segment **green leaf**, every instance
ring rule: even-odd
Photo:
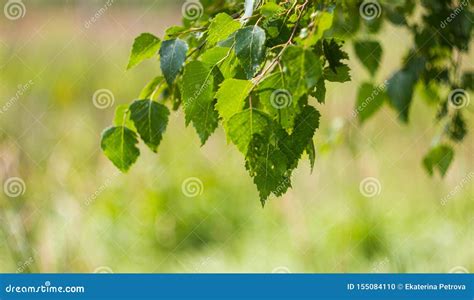
[[[222,74],[225,79],[234,77],[236,73],[238,65],[237,59],[231,48],[225,47],[213,47],[205,52],[201,55],[200,60],[212,67],[217,65]]]
[[[162,72],[168,84],[168,85],[172,85],[174,81],[182,69],[184,63],[186,59],[186,54],[188,49],[188,45],[183,41],[179,39],[174,39],[170,40],[163,41],[159,52],[160,54],[160,63]]]
[[[262,26],[266,33],[267,37],[266,46],[268,47],[272,47],[286,43],[289,39],[291,35],[292,31],[288,26],[289,24],[282,19],[276,18],[270,18],[263,21]]]
[[[287,69],[287,76],[285,76],[287,85],[295,101],[295,106],[298,99],[302,96],[309,93],[310,90],[316,85],[322,74],[322,67],[319,59],[312,51],[296,46],[289,46],[284,53],[282,59]]]
[[[408,123],[409,110],[411,105],[415,86],[426,65],[426,59],[422,56],[418,56],[413,52],[411,52],[409,58],[405,63],[403,69],[395,73],[388,81],[387,94],[389,98],[391,105],[397,110],[399,118],[402,122]]]
[[[314,23],[316,27],[314,34],[310,35],[308,35],[308,37],[304,42],[305,46],[311,46],[315,44],[321,39],[326,31],[331,28],[333,24],[334,14],[331,10],[331,12],[327,11],[318,11],[316,17],[315,15]]]
[[[235,40],[236,32],[234,32],[228,37],[224,40],[221,41],[217,43],[217,46],[221,47],[232,48],[235,46]]]
[[[285,9],[281,6],[275,3],[271,2],[268,2],[263,5],[259,9],[262,15],[266,17],[268,19],[276,17],[278,14],[282,13]]]
[[[102,134],[101,143],[101,147],[105,154],[112,162],[115,166],[123,172],[126,172],[139,156],[140,152],[137,147],[138,141],[136,133],[129,129],[123,126],[119,126],[115,127],[111,127],[105,130]]]
[[[248,150],[249,145],[254,135],[259,134],[257,135],[265,136],[269,134],[271,121],[267,114],[258,110],[254,109],[247,109],[243,111],[232,116],[228,122],[228,135],[230,139],[245,156]]]
[[[161,104],[151,100],[135,100],[130,107],[131,117],[139,134],[142,139],[153,152],[156,152],[168,123],[169,111],[167,107]]]
[[[372,76],[374,76],[379,67],[383,51],[381,46],[379,42],[375,41],[367,40],[362,40],[354,42],[354,49],[357,56],[363,65],[365,66]]]
[[[417,79],[411,71],[405,70],[401,70],[394,74],[388,81],[387,94],[389,98],[391,105],[397,110],[400,120],[406,123],[408,122],[409,111],[413,95],[414,89]]]
[[[246,167],[254,181],[259,192],[262,207],[272,192],[277,196],[284,194],[291,185],[290,173],[288,172],[286,158],[283,152],[268,142],[267,138],[256,134],[251,140],[246,158]]]
[[[315,19],[315,23],[317,27],[317,29],[315,33],[316,41],[317,41],[323,37],[324,32],[331,28],[333,23],[334,15],[335,14],[331,11],[321,11],[323,12],[318,12],[318,13]]]
[[[214,17],[210,23],[209,28],[207,42],[208,46],[212,47],[220,41],[224,40],[241,27],[241,24],[226,13],[219,13]]]
[[[312,166],[314,163],[314,147],[312,139],[316,129],[319,125],[319,114],[312,106],[306,106],[298,116],[295,121],[295,128],[292,134],[289,135],[279,127],[275,125],[270,128],[271,123],[262,120],[263,125],[258,133],[245,137],[245,142],[250,139],[246,152],[246,166],[256,185],[260,195],[260,199],[263,205],[272,192],[276,197],[284,194],[291,185],[291,173],[292,169],[296,168],[298,161],[305,150],[310,154],[310,161]],[[278,137],[276,146],[272,141],[271,136]],[[248,133],[248,128],[241,128]],[[245,116],[247,123],[250,118]],[[251,117],[255,119],[255,114]]]
[[[199,61],[192,61],[185,66],[183,77],[182,92],[182,96],[185,114],[186,124],[187,126],[191,121],[201,139],[202,146],[206,142],[210,135],[214,132],[218,125],[218,114],[214,108],[214,95],[213,91],[214,83],[214,78],[211,69],[207,64]]]
[[[316,98],[319,103],[323,104],[325,103],[326,93],[326,88],[325,84],[324,77],[321,77],[318,81],[316,85],[315,89],[311,95]]]
[[[165,39],[170,39],[176,36],[177,36],[187,30],[186,27],[182,26],[172,26],[168,28],[167,28],[165,32]]]
[[[346,65],[341,66],[337,67],[335,71],[328,67],[325,68],[323,72],[324,74],[324,78],[329,81],[332,82],[338,82],[342,83],[347,82],[351,80],[350,72],[350,68]]]
[[[281,72],[275,72],[262,81],[258,86],[257,91],[260,101],[265,108],[265,111],[269,113],[272,118],[280,123],[283,128],[290,130],[294,127],[294,118],[299,112],[300,107],[293,101],[298,99],[294,98],[290,91],[285,81],[285,75]]]
[[[380,109],[385,99],[385,91],[384,87],[377,87],[369,83],[362,83],[359,88],[355,110],[355,112],[358,116],[360,123],[362,124]]]
[[[149,33],[143,33],[135,39],[131,52],[127,68],[127,70],[130,69],[145,60],[154,57],[157,53],[161,42],[159,38]]]
[[[341,49],[343,45],[343,44],[338,43],[335,39],[331,39],[330,41],[326,40],[323,41],[323,49],[325,56],[328,61],[329,65],[329,67],[332,71],[337,72],[337,67],[341,67],[346,65],[342,62],[342,60],[346,60],[349,58],[347,53]]]
[[[210,66],[214,66],[216,65],[226,58],[226,57],[229,53],[230,48],[226,47],[221,47],[218,46],[211,48],[206,51],[201,55],[199,59],[203,62],[204,62]]]
[[[452,117],[448,124],[446,126],[445,131],[447,132],[448,136],[452,141],[456,142],[460,142],[464,139],[467,134],[467,127],[466,123],[463,118],[462,115],[461,111],[457,111]]]
[[[136,131],[136,129],[131,119],[130,118],[130,114],[129,105],[125,104],[121,104],[123,105],[118,105],[115,110],[114,121],[115,122],[113,122],[115,126],[124,126],[129,128],[134,131]]]
[[[284,134],[280,139],[281,150],[286,154],[289,168],[296,168],[298,161],[311,142],[316,130],[319,126],[320,113],[312,106],[307,106],[303,108],[301,113],[295,118],[295,127],[291,135]]]
[[[306,151],[307,152],[309,159],[310,163],[311,171],[312,172],[314,168],[316,156],[316,152],[315,147],[313,140],[312,139],[308,145],[307,144]]]
[[[240,62],[245,72],[247,79],[251,79],[258,71],[265,57],[265,40],[266,38],[264,30],[257,26],[247,26],[237,31],[235,39],[236,43],[235,47],[235,51],[236,55]]]
[[[434,175],[434,170],[437,169],[442,177],[445,175],[452,161],[454,156],[454,152],[452,148],[446,145],[440,145],[430,150],[430,152],[425,156],[423,160],[423,164],[425,168],[430,175]]]
[[[164,80],[163,76],[158,76],[154,78],[149,82],[147,84],[142,90],[140,93],[138,98],[141,99],[149,99],[154,93],[157,88]]]
[[[253,86],[252,82],[247,80],[231,79],[226,79],[220,86],[219,90],[216,94],[217,103],[216,104],[216,108],[224,122],[226,122],[235,114],[239,112],[243,109],[245,103],[245,99],[248,97],[249,93]]]

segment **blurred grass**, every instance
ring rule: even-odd
[[[386,107],[360,129],[349,120],[354,104],[358,84],[369,77],[356,61],[351,62],[353,84],[329,85],[326,105],[318,107],[324,116],[316,140],[319,155],[312,175],[307,162],[301,163],[294,176],[293,189],[280,199],[273,199],[261,210],[256,190],[243,165],[243,158],[231,145],[227,145],[222,131],[218,130],[202,149],[192,128],[186,128],[181,114],[173,115],[157,156],[141,146],[142,157],[127,175],[119,174],[100,152],[99,133],[113,121],[113,108],[101,110],[92,105],[92,96],[97,89],[110,89],[115,96],[115,106],[133,100],[146,82],[158,74],[158,62],[152,61],[124,73],[130,45],[135,35],[146,30],[161,35],[165,27],[179,22],[179,6],[142,3],[134,7],[124,2],[112,7],[88,30],[83,26],[98,7],[64,3],[47,8],[31,5],[24,20],[12,22],[0,17],[0,93],[2,105],[15,95],[19,85],[33,79],[34,85],[0,117],[0,179],[19,175],[26,183],[26,193],[16,199],[0,193],[0,272],[30,271],[39,272],[93,272],[97,267],[106,266],[116,272],[269,272],[276,271],[307,272],[447,272],[457,266],[474,271],[474,189],[472,179],[443,206],[440,201],[474,169],[472,133],[456,150],[455,161],[444,180],[428,177],[421,166],[421,160],[439,128],[432,119],[437,108],[416,98],[409,127],[396,122],[394,112]],[[380,82],[397,68],[407,43],[394,39],[394,35],[407,39],[409,35],[389,26],[383,36],[385,54],[379,78]],[[382,185],[381,195],[366,199],[359,192],[359,182],[367,176],[377,177]],[[188,177],[198,177],[203,183],[203,194],[194,198],[186,198],[181,191],[181,183]],[[467,128],[474,128],[470,117]],[[466,62],[472,61],[472,52]]]

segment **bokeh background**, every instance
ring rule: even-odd
[[[429,177],[422,167],[421,160],[441,128],[433,120],[437,107],[419,95],[415,98],[410,125],[400,125],[393,110],[386,106],[361,128],[351,117],[359,84],[370,77],[355,59],[351,60],[353,83],[329,85],[326,105],[317,105],[322,114],[321,127],[316,135],[317,159],[312,174],[308,162],[301,163],[294,176],[294,188],[283,197],[271,199],[262,210],[256,189],[246,172],[241,155],[232,145],[228,145],[220,128],[202,149],[193,128],[185,128],[182,114],[174,114],[157,155],[141,147],[142,156],[128,174],[119,174],[100,151],[100,132],[112,123],[115,106],[133,101],[147,81],[159,74],[159,61],[149,61],[128,72],[125,68],[133,38],[143,31],[162,36],[164,28],[181,22],[181,1],[115,1],[89,26],[85,25],[107,1],[25,1],[25,16],[15,21],[0,15],[0,138],[0,179],[4,189],[0,191],[0,272],[470,272],[474,271],[474,136],[471,132],[463,143],[457,146],[455,159],[445,178]],[[377,80],[381,82],[400,66],[401,59],[411,42],[409,34],[385,23],[381,39],[384,49],[382,68]],[[102,89],[113,92],[114,103],[104,108],[93,105],[93,94]],[[376,178],[380,185],[374,197],[361,194],[360,184],[367,177]],[[190,177],[200,179],[199,195],[192,197],[183,193],[182,186]],[[10,178],[20,178],[19,191],[4,191]],[[465,68],[473,68],[473,51],[463,59]],[[471,102],[467,116],[468,128],[473,129],[473,106]],[[346,51],[353,53],[351,43],[346,43]]]

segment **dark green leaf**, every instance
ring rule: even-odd
[[[280,149],[286,154],[289,168],[296,168],[298,161],[305,150],[311,142],[316,130],[319,126],[320,113],[312,106],[307,106],[303,108],[301,113],[295,118],[295,127],[293,131],[289,136],[285,134],[280,140]]]
[[[156,152],[168,123],[169,110],[166,106],[151,100],[137,100],[130,105],[131,117],[139,134],[142,139],[153,152]]]
[[[325,84],[324,77],[321,77],[318,81],[314,90],[311,95],[316,98],[319,103],[325,103],[326,93],[326,88]]]
[[[333,71],[331,68],[327,67],[325,68],[323,73],[325,79],[331,82],[338,82],[343,83],[351,80],[350,72],[350,68],[346,65],[336,67],[336,71]]]
[[[456,142],[460,142],[463,140],[467,133],[467,126],[464,120],[460,111],[459,111],[454,114],[454,115],[450,121],[447,125],[446,130],[450,139]]]
[[[397,110],[400,120],[404,122],[408,122],[409,111],[413,95],[414,89],[417,79],[414,74],[408,70],[401,70],[394,74],[388,81],[387,94],[393,107]]]
[[[324,54],[329,63],[329,67],[333,72],[337,72],[337,68],[346,65],[341,61],[349,58],[347,53],[340,48],[342,48],[342,44],[338,43],[333,39],[329,40],[331,41],[325,40],[323,42],[323,46]]]
[[[186,55],[188,48],[187,43],[179,39],[173,39],[164,41],[163,40],[160,50],[160,59],[161,69],[164,76],[168,84],[168,85],[172,85],[175,79],[180,72],[186,59]]]
[[[314,144],[315,143],[311,140],[309,144],[307,145],[306,150],[307,153],[309,158],[310,163],[311,171],[313,171],[316,157],[316,152]]]
[[[265,57],[265,31],[257,26],[249,26],[241,29],[237,31],[235,39],[236,43],[235,47],[235,51],[236,55],[240,62],[245,72],[247,79],[251,79],[256,74],[260,67]]]
[[[286,192],[291,185],[291,179],[288,171],[286,159],[284,153],[269,143],[265,137],[256,134],[251,140],[246,158],[246,167],[253,178],[259,192],[262,207],[271,193],[279,196]]]
[[[365,66],[372,76],[374,76],[379,67],[381,61],[382,53],[382,48],[379,42],[370,40],[362,40],[358,41],[355,41],[354,44],[355,53],[363,65]]]
[[[369,83],[362,83],[359,88],[355,110],[355,112],[358,116],[360,123],[362,124],[380,109],[385,99],[385,86],[381,86],[377,87]]]
[[[310,90],[316,85],[322,74],[322,68],[320,60],[312,51],[296,46],[289,46],[285,51],[282,59],[288,71],[288,75],[285,77],[287,84],[294,99],[297,100],[302,96],[309,93]]]
[[[126,172],[139,156],[140,152],[136,145],[138,144],[137,136],[133,131],[123,126],[116,127],[111,127],[105,130],[102,134],[101,143],[101,147],[107,157],[111,160],[113,164],[123,172]]]
[[[436,168],[439,171],[441,176],[444,177],[452,161],[454,156],[454,152],[452,148],[446,145],[440,145],[430,150],[423,160],[423,165],[430,175],[433,175]]]

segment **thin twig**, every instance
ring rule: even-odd
[[[282,49],[270,64],[262,71],[259,76],[255,78],[254,83],[254,87],[260,83],[266,74],[272,70],[275,65],[281,58],[284,52],[290,44],[291,44],[294,37],[298,28],[298,26],[304,13],[304,9],[309,2],[308,0],[302,4],[301,8],[301,12],[299,15],[292,32],[288,41],[284,44]]]

